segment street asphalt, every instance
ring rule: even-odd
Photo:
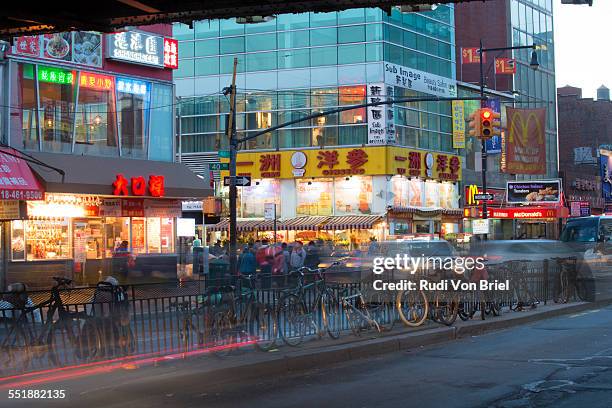
[[[322,407],[534,407],[612,407],[612,306],[549,319],[526,325],[442,344],[331,365],[324,368],[271,377],[236,380],[220,374],[213,382],[193,375],[193,364],[180,360],[162,362],[151,366],[135,367],[126,366],[120,370],[98,375],[86,375],[33,386],[29,389],[65,389],[67,395],[65,400],[8,400],[8,390],[1,390],[0,406],[45,406],[124,407]]]

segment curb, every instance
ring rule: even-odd
[[[274,355],[270,353],[263,355],[261,360],[244,364],[237,361],[235,365],[224,367],[212,371],[195,373],[203,382],[214,382],[223,381],[229,377],[233,380],[289,374],[293,372],[325,367],[337,363],[344,362],[441,343],[494,331],[503,330],[509,328],[555,317],[594,309],[612,304],[612,300],[589,303],[581,303],[556,309],[522,315],[517,312],[515,317],[504,320],[495,320],[490,318],[484,321],[476,320],[470,321],[459,327],[438,327],[386,336],[381,338],[368,339],[336,345],[324,348],[290,351],[282,355]]]

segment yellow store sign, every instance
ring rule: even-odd
[[[457,181],[461,179],[461,170],[462,162],[460,157],[456,155],[430,152],[423,150],[385,146],[313,149],[291,151],[239,152],[237,159],[237,175],[250,175],[253,179],[270,178],[309,178],[338,177],[354,175],[393,175],[418,176],[424,178],[440,180]],[[222,176],[228,175],[228,171],[223,171]]]

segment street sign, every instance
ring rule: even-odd
[[[209,163],[210,170],[213,171],[229,170],[229,163],[211,163],[210,165]]]
[[[218,152],[219,157],[222,158],[230,158],[230,152],[228,151],[224,151],[222,150]]]
[[[264,218],[266,221],[270,220],[270,221],[275,219],[276,217],[276,204],[274,203],[265,203],[264,206]]]
[[[473,221],[472,219],[472,224],[473,234],[488,234],[489,232],[489,219],[474,219]]]
[[[236,176],[236,186],[247,187],[247,186],[251,186],[251,177],[249,176]],[[230,176],[225,176],[224,179],[224,186],[229,186],[230,184]]]
[[[482,201],[484,200],[489,201],[494,199],[494,195],[489,193],[483,194],[485,193],[482,193],[478,194],[474,194],[474,200],[478,201]]]

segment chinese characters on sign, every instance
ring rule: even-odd
[[[129,93],[139,95],[146,95],[148,87],[146,82],[136,80],[127,78],[121,78],[117,77],[117,92]]]
[[[162,68],[178,68],[178,41],[147,33],[138,31],[125,31],[108,35],[107,52],[107,58],[126,62],[139,64]]]
[[[368,129],[368,145],[382,145],[388,143],[395,143],[394,109],[392,104],[385,105],[371,106],[367,107]],[[375,103],[385,101],[389,98],[393,99],[393,87],[385,85],[384,83],[372,83],[367,85],[367,103]]]
[[[262,177],[266,177],[273,178],[280,177],[281,163],[281,154],[265,154],[260,157],[260,171]]]
[[[144,196],[146,192],[147,183],[144,177],[140,176],[131,178],[131,185],[129,185],[128,181],[123,174],[116,174],[116,180],[112,183],[113,189],[113,195],[126,196],[131,192],[133,196]],[[154,197],[163,197],[165,193],[164,190],[164,176],[154,175],[149,175],[148,186],[150,195]]]
[[[102,63],[102,46],[101,48],[102,35],[96,32],[82,31],[48,34],[37,36],[27,36],[15,37],[12,53],[25,56],[50,60],[59,60],[87,66],[101,67]]]
[[[403,150],[398,149],[398,153],[394,154],[391,158],[394,162],[392,169],[396,169],[394,173],[408,177],[416,177],[429,178],[441,181],[459,181],[461,178],[461,160],[459,156],[455,155],[428,152],[424,151],[410,150],[406,152]]]
[[[81,72],[79,82],[80,86],[84,88],[90,88],[100,90],[112,90],[114,85],[114,77],[95,73]]]
[[[356,175],[365,174],[365,169],[361,168],[368,162],[368,155],[363,149],[354,149],[347,152],[345,159],[345,163],[350,167],[338,169],[334,167],[340,164],[338,151],[320,151],[317,156],[318,163],[317,168],[323,168],[323,175],[327,176],[336,175]]]
[[[178,69],[178,41],[174,39],[164,38],[164,67],[172,69]]]
[[[452,109],[453,131],[453,136],[452,143],[453,149],[465,148],[465,116],[464,101],[452,101]]]
[[[62,85],[71,85],[74,83],[74,79],[76,75],[75,71],[62,70],[64,69],[40,66],[38,68],[38,81],[45,82],[54,83]]]
[[[40,56],[40,36],[23,36],[21,37],[17,37],[14,42],[15,46],[14,52],[17,54],[36,57]]]

